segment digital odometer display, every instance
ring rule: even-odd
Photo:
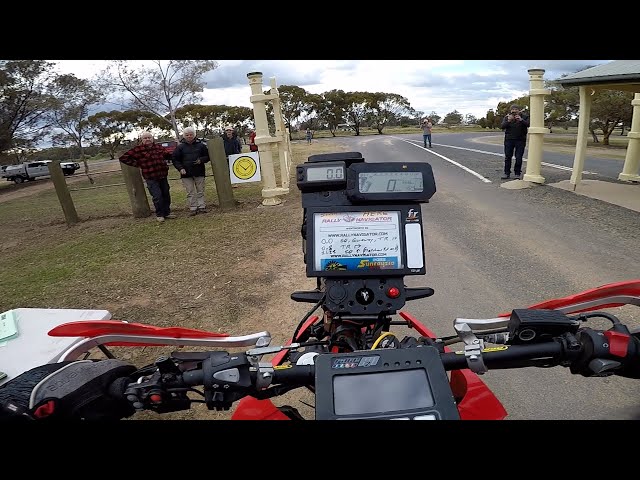
[[[345,176],[345,170],[344,166],[319,166],[317,167],[310,167],[306,169],[307,181],[313,182],[314,181],[341,180],[344,180]]]
[[[385,193],[408,192],[423,192],[423,172],[405,172],[391,171],[389,172],[360,172],[358,176],[359,193]]]

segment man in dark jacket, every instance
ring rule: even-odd
[[[225,132],[222,138],[223,138],[224,147],[226,156],[242,153],[242,147],[237,135],[234,131],[234,127],[229,126],[225,128]]]
[[[205,143],[196,138],[194,127],[186,127],[183,131],[183,137],[181,141],[173,152],[173,164],[180,174],[183,185],[187,193],[187,202],[191,217],[199,213],[207,213],[205,201],[205,169],[204,164],[210,161],[207,147]]]
[[[521,114],[521,108],[517,105],[510,106],[510,113],[504,117],[500,128],[505,131],[504,148],[505,157],[504,172],[500,179],[509,179],[511,171],[511,161],[515,152],[514,174],[518,179],[522,173],[522,165],[529,125],[529,118]]]

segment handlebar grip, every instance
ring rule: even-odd
[[[551,364],[557,364],[566,358],[565,349],[561,343],[554,341],[549,342],[527,345],[505,346],[503,350],[487,352],[482,352],[482,357],[485,364],[489,369],[504,369],[517,367],[530,366],[537,362],[544,360],[552,360]],[[469,368],[463,352],[456,353],[455,352],[440,354],[446,371]]]
[[[273,383],[305,385],[313,385],[315,382],[315,365],[295,365],[286,368],[278,367],[274,368],[272,381]]]
[[[198,369],[196,370],[186,371],[182,373],[182,380],[185,385],[190,386],[198,386],[203,385],[204,379],[204,369]]]

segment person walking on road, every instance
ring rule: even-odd
[[[430,119],[424,119],[422,123],[421,127],[423,130],[423,136],[424,148],[427,148],[427,142],[429,148],[432,148],[431,142],[432,134],[432,129],[433,125]]]

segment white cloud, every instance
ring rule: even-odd
[[[506,101],[527,94],[529,89],[529,76],[527,70],[534,67],[546,69],[544,79],[552,80],[597,64],[606,63],[610,60],[447,60],[221,60],[217,69],[206,75],[207,87],[203,93],[203,103],[212,104],[252,107],[249,98],[251,94],[246,73],[257,71],[263,72],[263,85],[268,89],[271,77],[275,77],[277,85],[297,85],[311,93],[321,93],[334,89],[358,91],[396,93],[406,97],[413,108],[428,113],[434,111],[442,117],[455,109],[464,115],[471,114],[479,118],[484,117],[489,109],[495,109],[499,101]],[[105,61],[85,60],[64,60],[58,62],[58,70],[62,73],[72,73],[81,78],[95,77],[106,65]]]

